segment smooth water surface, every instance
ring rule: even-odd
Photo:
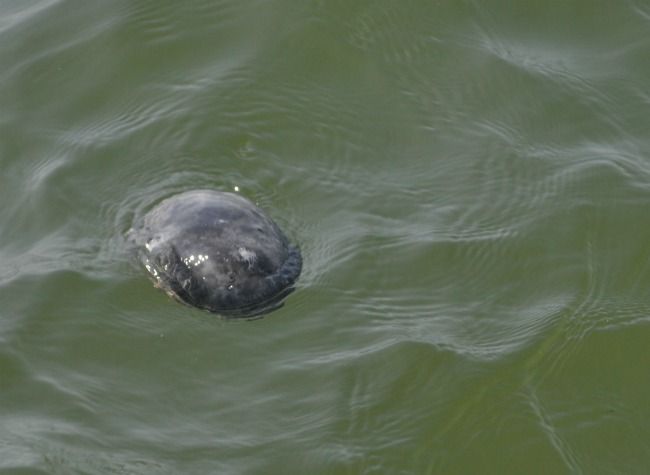
[[[650,466],[650,6],[646,1],[362,0],[246,0],[146,1],[0,0],[0,474],[499,474],[508,473],[645,474]],[[163,198],[197,187],[239,192],[266,210],[301,248],[305,264],[298,286],[283,308],[255,322],[230,322],[176,303],[151,285],[124,238],[131,226]]]

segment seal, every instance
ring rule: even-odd
[[[162,201],[145,215],[141,226],[132,232],[133,240],[138,248],[138,256],[157,286],[176,299],[189,305],[228,317],[255,317],[283,306],[283,299],[294,290],[294,284],[301,272],[302,260],[299,248],[291,243],[275,222],[253,203],[238,194],[208,190],[195,190],[173,196]]]

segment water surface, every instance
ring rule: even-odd
[[[0,3],[0,463],[0,473],[240,474],[645,473],[650,465],[650,259],[648,209],[650,198],[650,6],[639,0],[612,2],[577,0],[559,2],[453,1],[137,1],[7,0]],[[301,247],[305,263],[298,287],[283,308],[255,322],[232,322],[180,305],[152,286],[123,238],[131,225],[163,198],[194,188],[235,189],[264,208]]]

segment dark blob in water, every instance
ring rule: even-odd
[[[142,227],[134,232],[135,241],[139,248],[140,258],[158,286],[174,297],[190,305],[226,316],[249,317],[268,312],[282,305],[282,301],[293,289],[293,285],[301,271],[302,261],[299,249],[291,244],[276,224],[260,209],[238,194],[205,190],[198,190],[183,193],[164,200],[145,216]]]

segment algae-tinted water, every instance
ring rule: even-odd
[[[82,474],[234,474],[647,473],[650,463],[650,60],[650,5],[642,1],[320,1],[135,1],[7,0],[0,7],[0,473]],[[132,224],[165,197],[194,188],[235,189],[264,208],[301,247],[305,264],[297,289],[282,309],[253,322],[228,322],[178,304],[153,287],[123,239]]]

